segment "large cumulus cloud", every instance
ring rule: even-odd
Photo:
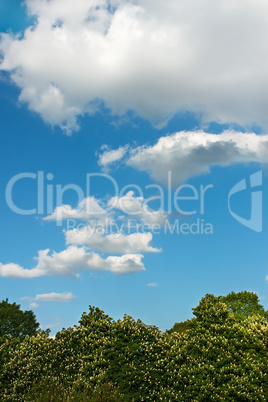
[[[95,113],[103,103],[115,115],[124,115],[129,109],[156,124],[163,124],[178,111],[187,110],[202,112],[204,121],[234,122],[246,126],[255,122],[267,128],[268,53],[267,41],[268,31],[268,4],[266,0],[169,0],[139,0],[135,1],[76,0],[26,0],[29,13],[37,16],[36,26],[27,29],[22,40],[7,33],[1,37],[1,51],[3,58],[1,69],[10,72],[12,80],[21,88],[20,100],[27,103],[30,109],[40,114],[45,121],[53,125],[59,125],[69,133],[78,128],[78,116],[88,113]]]
[[[201,130],[193,132],[179,132],[159,138],[155,145],[145,145],[130,149],[126,156],[122,156],[124,163],[140,171],[147,171],[155,180],[167,184],[169,172],[171,172],[173,180],[173,184],[177,185],[183,183],[193,176],[197,176],[210,172],[210,168],[214,166],[227,166],[237,163],[244,164],[254,162],[264,164],[268,164],[268,135],[258,135],[254,133],[246,133],[227,130],[220,134],[216,134],[208,133]],[[103,160],[100,156],[99,163]],[[106,169],[105,163],[102,168]],[[107,154],[105,159],[109,159]]]

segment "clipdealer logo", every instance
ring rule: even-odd
[[[228,198],[228,208],[230,213],[234,219],[244,226],[258,233],[262,232],[263,220],[263,195],[262,186],[263,182],[262,171],[260,170],[249,177],[250,186],[248,186],[245,178],[233,186],[229,193]],[[245,218],[232,211],[230,203],[232,197],[236,194],[247,191],[250,189],[251,191],[251,209],[250,218],[248,219]]]
[[[201,218],[205,218],[205,205],[210,192],[214,189],[214,185],[210,184],[205,186],[201,185],[197,188],[189,184],[184,184],[173,190],[172,188],[171,171],[168,175],[168,185],[165,192],[159,184],[149,184],[143,189],[135,184],[128,184],[120,189],[117,182],[112,176],[102,173],[88,173],[86,176],[86,186],[85,191],[79,186],[73,183],[62,185],[53,183],[55,176],[51,173],[46,174],[42,170],[36,173],[28,172],[20,173],[12,177],[7,184],[5,193],[7,205],[14,213],[22,215],[51,215],[59,206],[58,211],[63,217],[57,216],[57,225],[61,226],[63,220],[75,218],[74,213],[77,213],[77,218],[79,218],[80,209],[86,206],[85,201],[87,197],[92,197],[91,190],[91,180],[106,180],[112,188],[112,193],[117,199],[127,197],[127,194],[137,192],[139,199],[145,200],[142,206],[142,213],[150,216],[165,211],[168,216],[177,215],[185,218],[199,215]],[[228,209],[230,214],[237,222],[251,230],[258,233],[262,232],[263,222],[263,177],[262,170],[250,175],[248,180],[244,179],[235,184],[228,193]],[[35,196],[29,200],[32,204],[30,209],[20,208],[15,202],[13,193],[17,183],[23,180],[32,180],[35,190]],[[231,202],[234,196],[240,193],[248,198],[250,191],[250,217],[247,218],[232,209]],[[73,209],[64,204],[65,193],[71,191],[76,195],[77,201],[77,208]],[[96,215],[109,213],[114,209],[113,205],[107,204],[107,209],[102,209],[91,211],[90,208],[86,210],[89,218]],[[211,224],[204,219],[196,220],[202,233],[213,232]],[[193,232],[189,228],[189,222],[183,222],[180,227],[180,233],[188,234]],[[149,203],[157,200],[159,207],[157,211],[150,210]],[[137,212],[130,210],[121,208],[121,210],[131,216],[136,216]],[[149,197],[146,192],[154,190],[156,195]],[[176,218],[176,226],[180,220]],[[169,231],[174,230],[168,226]]]

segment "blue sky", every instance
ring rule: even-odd
[[[1,30],[0,117],[1,213],[0,290],[1,298],[20,303],[23,309],[32,308],[43,328],[50,327],[53,333],[76,323],[89,304],[100,307],[115,319],[126,313],[163,329],[191,317],[191,310],[206,293],[223,294],[245,290],[256,292],[267,309],[268,266],[267,245],[267,157],[268,153],[267,120],[267,78],[268,50],[265,41],[267,26],[264,16],[267,6],[265,1],[241,3],[219,2],[211,18],[212,1],[204,0],[202,10],[191,0],[168,4],[151,0],[109,2],[94,0],[89,10],[88,1],[28,1],[24,5],[19,1],[1,1],[0,26]],[[259,28],[248,32],[248,23]],[[168,173],[173,178],[168,186]],[[90,177],[90,192],[86,181]],[[72,188],[63,192],[64,185]]]

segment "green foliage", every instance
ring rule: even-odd
[[[93,387],[100,383],[108,381],[118,386],[122,393],[130,398],[140,398],[140,388],[144,382],[143,377],[141,373],[145,368],[148,362],[152,363],[152,350],[158,349],[158,344],[157,339],[161,336],[161,332],[154,326],[147,326],[140,320],[135,321],[132,317],[125,315],[123,320],[114,321],[101,310],[90,306],[90,310],[88,314],[84,313],[80,321],[80,325],[77,329],[81,342],[80,347],[82,364],[76,382],[76,386],[83,386],[85,381]]]
[[[34,336],[27,336],[22,340],[6,335],[0,339],[0,401],[35,401],[42,402],[87,401],[91,402],[166,401],[268,401],[268,324],[265,311],[256,298],[245,292],[224,297],[207,294],[193,310],[194,318],[178,325],[178,332],[174,329],[163,333],[156,327],[146,325],[141,321],[125,315],[122,320],[115,321],[98,308],[90,306],[88,314],[84,312],[78,325],[58,332],[55,339],[49,338],[47,334],[39,332]]]
[[[119,320],[113,324],[112,344],[105,356],[109,362],[109,366],[107,372],[107,378],[119,386],[122,392],[135,400],[139,400],[141,390],[146,384],[149,386],[151,382],[146,380],[147,370],[147,365],[151,366],[157,358],[157,353],[159,348],[158,341],[162,335],[158,328],[146,325],[140,320],[135,321],[131,316],[125,315],[123,320]]]
[[[221,302],[221,296],[217,297],[211,294],[206,294],[206,296],[202,298],[198,306],[192,309],[193,313],[196,317],[198,322],[202,322],[202,325],[210,325],[213,323],[222,323],[225,321],[229,314],[228,308],[225,303]]]
[[[160,351],[157,362],[152,365],[148,370],[152,378],[157,379],[148,391],[147,400],[156,401],[160,400],[169,401],[268,401],[268,324],[264,317],[251,315],[242,321],[236,319],[234,315],[220,299],[222,298],[207,294],[193,310],[195,316],[187,330],[182,333],[173,332],[160,339]]]
[[[10,335],[16,338],[23,339],[27,335],[31,336],[36,334],[39,324],[36,320],[36,316],[34,314],[31,310],[23,312],[20,308],[20,305],[13,303],[12,304],[8,302],[8,298],[0,303],[0,338],[4,335]]]
[[[113,384],[107,383],[101,384],[97,386],[93,389],[85,385],[82,390],[77,390],[73,388],[67,388],[57,381],[49,378],[45,378],[40,382],[35,382],[32,387],[30,392],[24,397],[27,402],[98,402],[124,402],[127,400],[125,398]]]
[[[166,331],[169,335],[170,334],[174,332],[180,333],[184,333],[189,329],[191,324],[191,320],[185,320],[187,321],[176,323],[174,324],[172,328]]]
[[[233,313],[236,320],[241,320],[253,315],[259,315],[268,319],[268,313],[260,303],[258,297],[255,293],[246,291],[236,293],[234,292],[229,293],[227,296],[220,296],[216,297],[213,295],[208,294],[202,299],[197,307],[193,309],[193,314],[198,318],[209,324],[209,320],[213,320],[217,317],[213,316],[213,307],[216,301],[220,301],[226,305],[228,310]],[[190,328],[195,319],[188,320],[179,323],[175,323],[173,327],[165,332],[170,334],[174,332],[183,333]],[[226,317],[226,308],[222,306],[221,311],[216,310],[217,314],[221,314]],[[206,317],[202,314],[207,311],[209,307],[209,316]],[[220,319],[220,316],[217,318]]]
[[[259,302],[259,298],[256,294],[252,292],[243,291],[238,293],[232,292],[225,297],[221,297],[221,301],[222,301],[227,305],[228,309],[234,313],[237,319],[243,319],[253,315],[259,315],[268,318],[268,312],[264,308]]]
[[[232,316],[227,316],[224,321],[218,322],[218,317],[222,317],[222,306],[219,302],[219,313],[215,315],[215,308],[212,315],[217,318],[213,323],[208,310],[211,325],[207,325],[207,321],[196,320],[194,326],[182,336],[175,333],[163,341],[163,351],[159,377],[161,373],[166,384],[163,394],[164,400],[185,401],[222,401],[226,400],[235,401],[266,401],[268,396],[267,383],[268,383],[267,372],[268,363],[267,344],[268,325],[262,318],[247,319],[242,324],[234,321]]]

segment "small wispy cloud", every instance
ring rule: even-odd
[[[29,304],[30,308],[34,309],[39,307],[39,304],[35,303],[36,302],[32,302]]]
[[[75,297],[71,292],[65,293],[67,292],[62,293],[58,293],[52,292],[51,293],[43,294],[37,294],[35,298],[34,299],[35,301],[48,302],[67,302],[72,301]]]
[[[99,155],[98,164],[102,169],[104,172],[108,172],[109,170],[110,165],[122,159],[125,155],[128,149],[127,145],[123,147],[120,147],[117,149],[110,150],[107,146],[104,146],[100,149],[104,152],[100,154]]]
[[[86,221],[94,218],[96,219],[100,219],[104,217],[107,218],[108,216],[106,212],[102,207],[99,200],[98,200],[93,197],[87,197],[80,202],[76,208],[73,208],[69,205],[61,205],[55,208],[52,214],[47,216],[42,219],[45,221],[60,221],[68,219],[77,219]]]
[[[153,288],[158,287],[159,287],[159,284],[155,282],[150,282],[152,283],[149,283],[145,286]]]
[[[35,309],[39,307],[39,304],[36,302],[56,302],[60,303],[65,302],[69,302],[73,300],[76,296],[73,295],[72,292],[66,292],[60,293],[50,292],[52,293],[41,294],[37,294],[34,298],[26,296],[27,297],[23,297],[19,300],[26,301],[28,301],[29,305],[30,308]]]

